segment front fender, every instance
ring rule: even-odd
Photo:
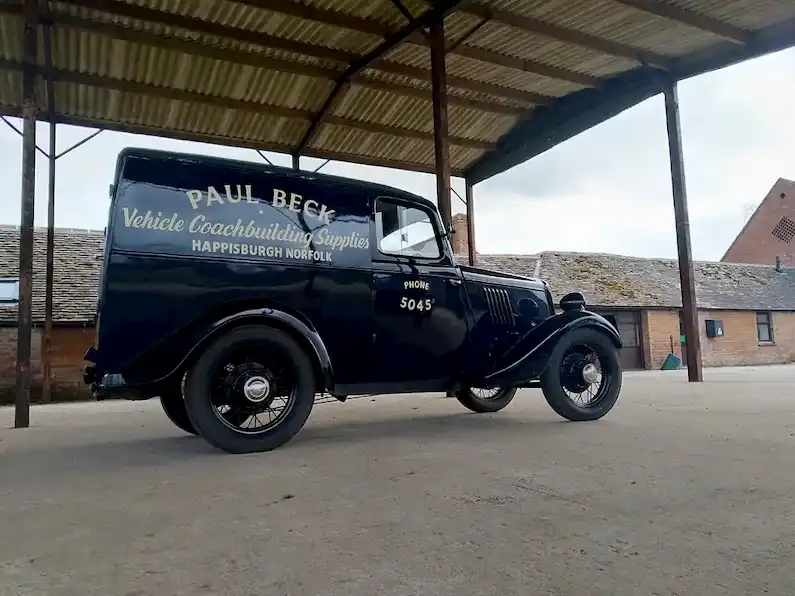
[[[500,358],[494,371],[486,375],[483,380],[486,387],[513,385],[525,382],[539,377],[547,367],[552,351],[559,340],[566,334],[578,328],[587,327],[597,328],[605,333],[613,342],[617,350],[623,346],[617,329],[604,316],[585,310],[569,310],[548,318],[532,329],[518,341]]]

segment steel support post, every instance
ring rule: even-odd
[[[430,45],[432,72],[432,92],[434,131],[435,160],[437,191],[437,203],[446,231],[451,232],[452,209],[451,204],[449,147],[448,140],[447,97],[445,54],[445,39],[443,22],[440,18],[430,26]]]
[[[51,400],[52,352],[51,341],[52,333],[54,270],[54,229],[55,207],[55,180],[56,160],[55,151],[56,125],[53,112],[51,113],[49,131],[50,138],[48,163],[49,167],[48,208],[46,256],[45,307],[45,314],[44,331],[42,339],[42,390],[41,401],[48,404]]]
[[[56,121],[54,91],[54,85],[52,79],[52,56],[51,27],[47,24],[43,31],[43,47],[45,55],[47,108],[49,121],[48,190],[46,261],[45,302],[45,314],[44,331],[42,339],[42,390],[41,399],[42,403],[49,403],[51,399],[52,365],[52,335],[54,268],[54,233],[55,199],[56,153]],[[45,10],[49,9],[46,0],[42,0]]]
[[[465,180],[466,213],[467,219],[467,244],[469,264],[472,266],[476,266],[475,222],[474,224],[474,209],[473,186],[469,180]]]
[[[300,170],[300,155],[296,154],[292,154],[292,169],[296,170]]]
[[[703,382],[703,376],[696,296],[686,191],[678,96],[677,82],[666,82],[663,86],[664,94],[675,218],[680,279],[683,309],[683,319],[686,341],[686,362],[689,382]]]
[[[446,71],[445,56],[446,48],[443,17],[431,24],[429,33],[432,73],[432,102],[434,130],[435,167],[436,171],[437,203],[445,231],[452,233],[452,223],[451,182],[448,141],[447,100]],[[455,397],[454,392],[448,392],[446,397]]]
[[[15,402],[15,428],[24,428],[30,425],[32,317],[32,292],[35,190],[36,126],[36,73],[38,42],[38,0],[26,0],[23,39],[22,116],[23,120],[21,212],[19,243],[19,286]]]

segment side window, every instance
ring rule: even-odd
[[[378,246],[380,253],[429,259],[435,259],[441,257],[441,248],[430,211],[421,208],[402,204],[388,200],[379,198],[376,204],[375,221]]]
[[[19,279],[15,277],[11,278],[0,278],[0,307],[18,305],[19,297]]]
[[[773,342],[773,332],[771,316],[771,312],[757,312],[756,315],[757,335],[759,343]]]

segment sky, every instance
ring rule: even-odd
[[[649,257],[677,257],[664,105],[660,94],[525,163],[474,186],[477,252],[531,254],[546,250],[600,252]],[[795,179],[795,49],[786,50],[681,82],[679,92],[692,248],[695,260],[719,260],[752,212],[779,177]],[[118,152],[126,146],[148,147],[263,161],[255,151],[104,131],[92,140],[57,161],[55,222],[58,227],[104,229],[107,220],[108,194]],[[0,204],[0,224],[20,225],[21,137],[0,121],[0,179],[4,184],[4,199]],[[323,167],[323,172],[384,183],[436,200],[433,175],[333,162]],[[47,161],[37,153],[35,224],[47,225]],[[56,137],[59,153],[94,130],[59,125]],[[48,126],[39,124],[36,144],[48,148]],[[267,154],[273,164],[290,165],[289,155]],[[314,169],[323,161],[303,158],[301,167]],[[465,212],[464,204],[453,195],[453,213]],[[463,179],[453,179],[453,188],[463,197]],[[20,129],[20,120],[10,119]]]

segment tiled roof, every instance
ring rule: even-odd
[[[568,292],[581,291],[589,304],[604,307],[681,307],[680,283],[677,261],[672,259],[653,259],[607,254],[552,252],[543,252],[540,256],[524,257],[493,255],[478,255],[478,266],[521,275],[536,275],[549,283],[556,300]],[[795,310],[795,268],[783,267],[780,273],[772,266],[709,262],[696,262],[694,266],[698,307],[707,309],[769,310]],[[535,264],[540,257],[540,266],[535,270]]]
[[[539,277],[548,281],[556,300],[569,291],[581,291],[589,304],[602,307],[681,307],[681,300],[677,261],[672,259],[652,259],[609,254],[553,252],[544,252],[539,255],[478,254],[478,267],[531,277]],[[779,273],[771,266],[708,262],[696,262],[695,266],[697,299],[700,308],[754,310],[795,310],[795,268],[785,267]],[[88,322],[93,318],[104,244],[103,232],[90,230],[56,229],[54,271],[54,322]],[[46,228],[37,228],[35,232],[33,320],[43,324],[44,313]],[[18,269],[18,227],[0,226],[0,277],[16,276]],[[2,308],[0,312],[0,324],[16,324],[17,308]]]
[[[478,254],[477,259],[477,266],[482,268],[494,270],[530,277],[538,277],[539,273],[538,268],[540,256],[536,255],[493,254]],[[459,262],[466,263],[466,257],[459,258]]]
[[[56,228],[54,244],[54,263],[53,322],[91,322],[96,308],[97,290],[104,246],[104,237],[102,231],[63,229]],[[45,308],[46,228],[35,228],[34,235],[33,322],[43,325]],[[17,277],[19,269],[19,228],[12,226],[0,226],[0,277]],[[0,308],[0,324],[17,324],[17,307]]]

